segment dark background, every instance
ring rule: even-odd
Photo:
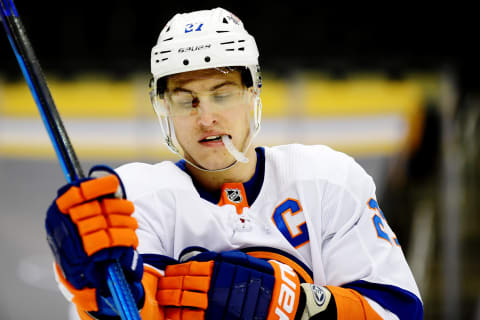
[[[259,1],[252,3],[241,1],[203,1],[200,6],[178,1],[107,1],[85,2],[73,1],[16,1],[17,8],[44,70],[62,77],[69,77],[79,71],[104,72],[119,77],[127,76],[133,72],[148,72],[150,50],[166,22],[176,13],[221,6],[231,11],[242,19],[247,30],[256,38],[260,53],[260,62],[263,69],[272,72],[287,73],[293,70],[304,69],[325,71],[341,77],[346,73],[357,70],[385,71],[393,77],[401,77],[404,72],[411,70],[435,71],[446,67],[453,68],[457,75],[462,90],[477,90],[480,86],[477,80],[480,69],[478,59],[478,22],[473,8],[438,4],[426,5],[395,3],[388,6],[359,6],[346,3],[328,7],[289,2],[285,4]],[[16,63],[6,41],[0,41],[1,72],[9,78],[20,77]]]

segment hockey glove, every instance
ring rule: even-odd
[[[298,276],[293,269],[286,265],[273,260],[267,261],[250,256],[240,251],[230,251],[222,253],[208,252],[201,253],[185,263],[167,266],[164,277],[160,279],[157,294],[157,300],[160,305],[165,306],[166,316],[175,319],[196,319],[200,318],[211,319],[268,319],[294,319],[296,314],[300,296],[300,285]],[[178,307],[189,307],[192,309],[182,308]]]
[[[62,187],[58,192],[58,196],[47,211],[46,223],[47,239],[56,261],[56,276],[62,291],[67,296],[82,310],[91,311],[98,311],[103,314],[110,315],[116,314],[111,307],[111,300],[106,282],[106,268],[113,260],[117,260],[123,269],[135,300],[137,304],[143,297],[143,290],[140,282],[142,278],[143,266],[141,256],[135,251],[138,241],[135,231],[138,222],[131,215],[134,210],[133,203],[125,199],[115,198],[114,194],[120,191],[125,194],[119,178],[112,169],[107,168],[112,174],[97,179],[87,178]]]

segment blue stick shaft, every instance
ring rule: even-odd
[[[52,98],[42,71],[25,31],[12,0],[0,0],[1,9],[0,12],[3,25],[9,41],[25,79],[40,113],[54,148],[67,181],[70,182],[80,179],[84,177],[82,170],[59,115]]]
[[[115,262],[108,266],[107,273],[107,283],[120,316],[123,319],[140,319],[137,307],[135,303],[127,282],[126,281],[119,263]],[[118,308],[119,305],[122,308]]]
[[[50,93],[44,76],[29,40],[16,10],[13,0],[0,0],[0,16],[8,38],[27,83],[40,113],[45,126],[53,145],[63,171],[66,178],[69,183],[84,177],[83,172],[67,134]],[[136,305],[120,266],[118,262],[114,262],[108,267],[107,278],[107,283],[114,300],[119,314],[123,320],[135,320],[140,318]]]

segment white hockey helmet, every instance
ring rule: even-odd
[[[166,25],[161,32],[156,45],[152,48],[151,57],[151,71],[155,80],[170,75],[190,71],[220,67],[243,66],[249,69],[255,88],[261,88],[261,79],[258,68],[258,50],[254,39],[245,29],[241,20],[227,10],[220,8],[210,10],[204,10],[181,14],[176,14]]]
[[[243,67],[242,78],[248,74],[245,85],[252,86],[256,96],[250,133],[250,142],[242,152],[229,150],[239,162],[243,155],[260,129],[261,115],[260,89],[262,85],[258,59],[259,53],[254,39],[245,29],[240,19],[230,12],[221,8],[216,8],[211,10],[204,10],[180,14],[176,14],[165,26],[160,34],[156,45],[151,50],[151,67],[152,79],[150,85],[150,95],[153,106],[159,118],[165,141],[169,149],[181,157],[184,157],[174,137],[173,125],[163,102],[163,95],[165,88],[165,77],[176,74],[191,71],[206,69],[228,67]],[[207,170],[196,165],[191,164],[200,169]]]

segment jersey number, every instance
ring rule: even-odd
[[[185,28],[185,33],[191,32],[194,31],[201,31],[201,29],[203,25],[203,23],[197,23],[193,24],[187,24]]]
[[[293,247],[297,248],[308,242],[309,240],[308,230],[302,208],[298,200],[289,198],[276,207],[272,216],[272,219],[274,223],[283,235]]]
[[[391,241],[386,229],[387,225],[387,222],[382,210],[380,208],[376,200],[372,198],[367,202],[368,207],[371,209],[376,211],[376,214],[372,217],[372,221],[377,233],[378,238],[382,239],[392,244],[392,240],[396,245],[400,246],[398,240],[393,232],[393,236]]]

